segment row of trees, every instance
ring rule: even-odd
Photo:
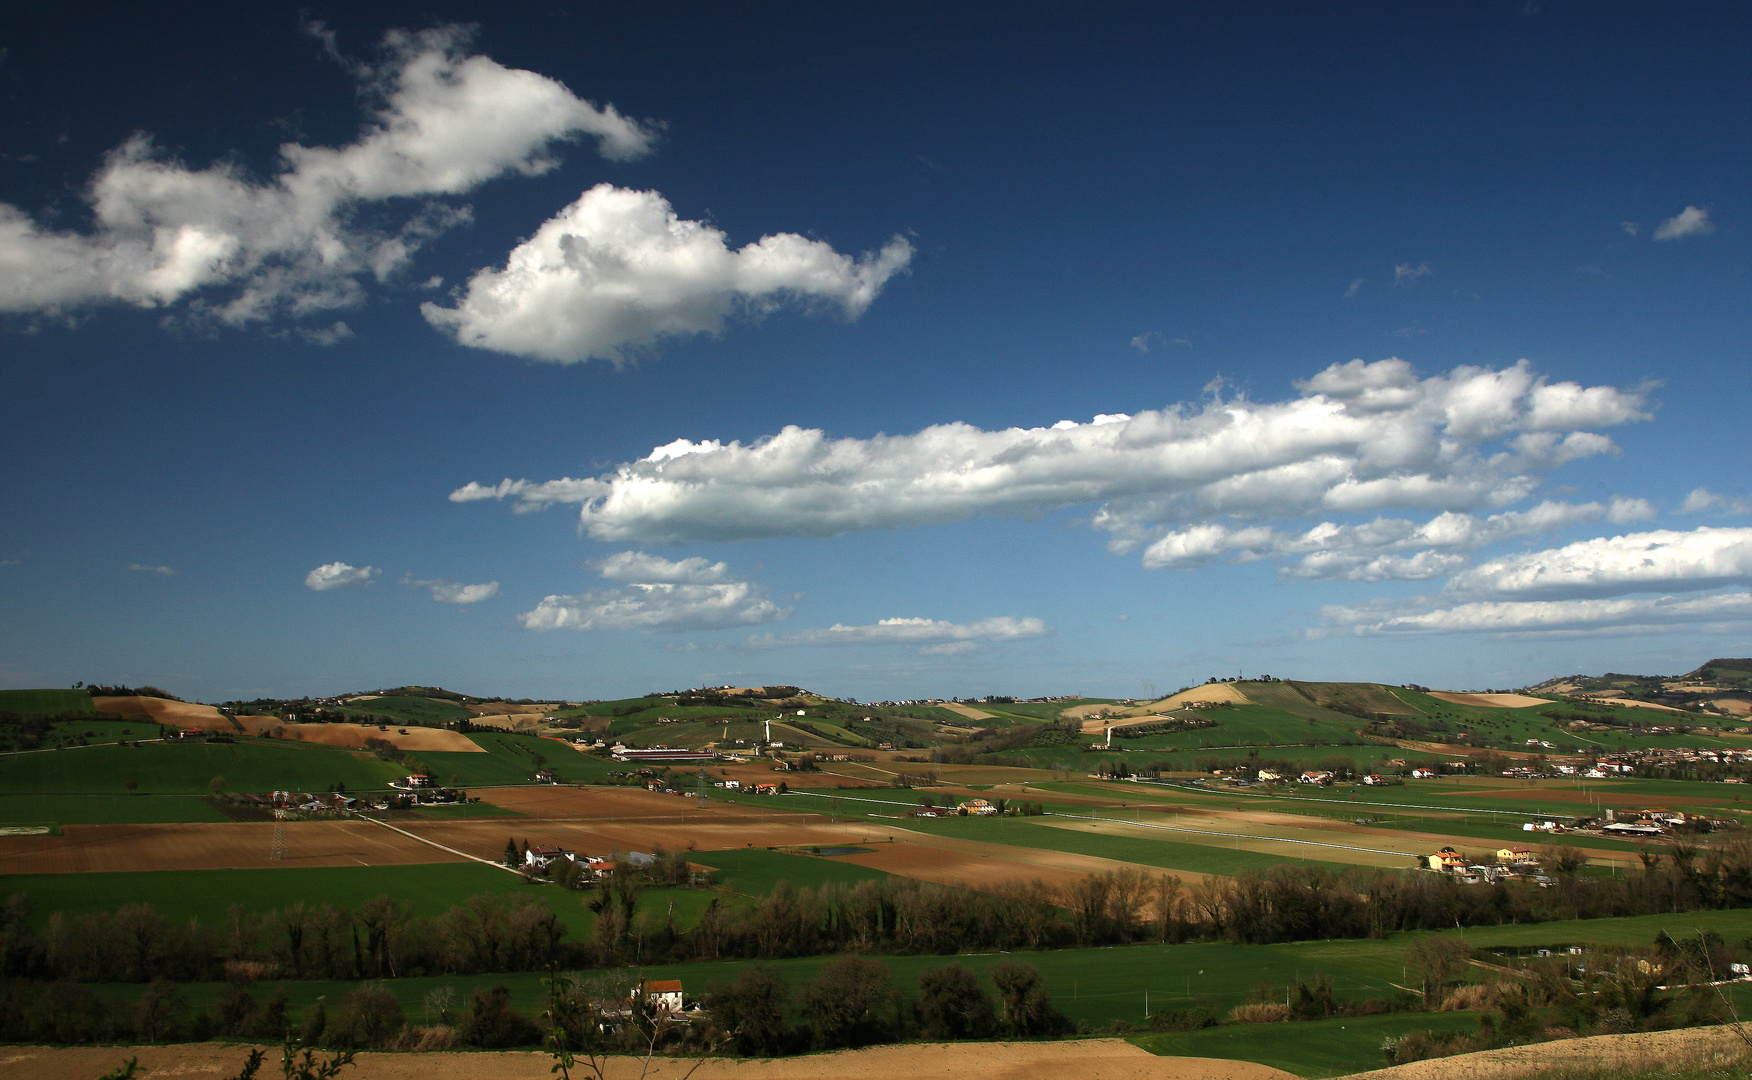
[[[564,1051],[579,1054],[648,1053],[654,1050],[723,1051],[764,1056],[867,1045],[922,1037],[934,1040],[1052,1037],[1073,1027],[1053,1006],[1043,978],[1032,965],[1004,959],[989,970],[990,989],[968,968],[956,962],[924,970],[911,992],[895,982],[887,965],[859,956],[844,956],[827,963],[816,978],[796,990],[770,965],[749,965],[728,986],[713,985],[704,997],[704,1012],[690,1014],[685,1022],[640,988],[640,981],[628,972],[554,975],[548,1009],[538,1020],[514,1008],[507,986],[478,987],[461,1003],[447,986],[428,993],[418,1016],[409,1016],[393,991],[381,982],[365,982],[332,1004],[323,999],[302,1010],[294,1009],[283,986],[260,998],[247,983],[231,982],[207,1010],[194,1010],[174,983],[157,979],[126,1007],[107,1007],[85,986],[66,979],[45,986],[22,980],[0,980],[0,1040],[58,1043],[135,1040],[152,1043],[221,1038],[278,1042],[290,1036],[305,1045],[350,1049],[442,1049],[457,1045],[493,1049],[557,1042]]]
[[[406,903],[382,895],[355,908],[297,902],[265,913],[235,905],[219,924],[170,918],[149,903],[129,903],[111,912],[33,920],[28,897],[16,894],[0,905],[0,977],[150,982],[219,980],[247,971],[253,977],[356,979],[602,967],[731,958],[761,959],[851,952],[931,954],[1105,945],[1141,941],[1225,940],[1242,944],[1380,936],[1388,932],[1752,906],[1752,845],[1742,840],[1704,847],[1681,844],[1644,852],[1640,871],[1621,877],[1586,877],[1580,851],[1549,860],[1556,881],[1548,890],[1520,881],[1464,886],[1446,875],[1285,865],[1185,887],[1177,877],[1128,868],[1055,887],[1037,881],[1010,883],[982,891],[900,878],[801,889],[782,882],[762,899],[714,895],[692,927],[677,927],[672,905],[641,903],[639,882],[626,873],[584,899],[596,916],[590,940],[570,940],[546,896],[476,896],[436,917],[415,917]]]

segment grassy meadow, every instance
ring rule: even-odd
[[[96,713],[91,696],[83,690],[35,689],[9,689],[0,691],[0,710],[26,714],[53,715],[63,713]]]
[[[0,755],[0,793],[22,794],[113,795],[134,791],[153,794],[208,794],[211,780],[223,776],[227,790],[261,792],[283,789],[324,791],[337,782],[352,790],[382,789],[407,770],[366,753],[276,740],[240,738],[235,743],[144,743],[126,746],[102,745],[48,752]]]

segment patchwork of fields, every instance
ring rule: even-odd
[[[1372,762],[1410,751],[1369,731],[1385,715],[1580,746],[1548,713],[1553,704],[1350,684],[1231,684],[1226,707],[1197,711],[1217,726],[1096,744],[1105,724],[1073,716],[1085,734],[1059,727],[1059,707],[1041,703],[919,708],[892,723],[939,731],[951,746],[984,723],[1006,728],[1010,749],[967,764],[898,759],[919,752],[870,752],[864,762],[820,762],[820,771],[776,773],[768,761],[711,767],[708,777],[789,784],[788,794],[758,797],[679,778],[689,796],[608,784],[629,769],[525,723],[538,713],[498,712],[519,729],[460,732],[431,726],[484,708],[395,694],[351,703],[361,713],[404,718],[408,729],[226,717],[207,706],[56,691],[0,691],[0,708],[89,706],[124,718],[83,717],[48,728],[43,750],[0,754],[0,896],[25,894],[29,924],[109,913],[125,902],[150,903],[173,924],[220,926],[239,910],[259,916],[297,902],[351,909],[388,895],[429,919],[471,902],[536,902],[572,942],[587,942],[606,927],[602,895],[531,882],[498,866],[508,841],[594,854],[672,851],[712,877],[710,887],[645,887],[621,915],[638,935],[690,933],[715,909],[751,910],[790,887],[818,889],[900,878],[989,891],[1039,881],[1067,920],[1077,885],[1119,871],[1175,875],[1185,894],[1242,874],[1289,866],[1327,875],[1365,866],[1409,873],[1413,859],[1448,844],[1481,861],[1502,845],[1543,847],[1553,839],[1521,830],[1530,818],[1662,807],[1752,822],[1752,795],[1743,786],[1672,780],[1518,780],[1476,775],[1397,785],[1226,789],[1201,776],[1196,782],[1103,780],[1090,775],[1100,762],[1170,762],[1175,777],[1216,761]],[[1388,933],[1383,938],[1246,945],[1210,940],[1031,953],[1060,1011],[1089,1028],[1147,1024],[1146,1010],[1233,1008],[1257,989],[1329,974],[1341,1001],[1402,999],[1411,985],[1404,952],[1419,936]],[[1398,1013],[1256,1028],[1228,1026],[1137,1037],[1151,1053],[1241,1058],[1317,1077],[1379,1063],[1381,1041],[1409,1030],[1476,1029],[1476,1013]],[[356,818],[283,822],[229,819],[220,792],[381,792],[416,767],[479,800],[459,807],[394,811],[385,825]],[[1469,945],[1649,945],[1658,933],[1716,932],[1732,943],[1752,938],[1752,909],[1467,929]],[[633,701],[610,718],[573,710],[613,734],[660,732],[675,745],[753,736],[756,723],[726,720],[708,707]],[[387,984],[411,1018],[433,990],[508,985],[515,1005],[534,1012],[543,991],[537,973],[391,979]],[[774,726],[793,746],[856,748],[871,745],[858,717],[823,708]],[[1594,836],[1561,838],[1588,856],[1583,878],[1639,874],[1644,853],[1631,843]],[[734,978],[742,963],[646,965],[645,977],[682,979],[691,992]],[[978,798],[1030,806],[1028,816],[915,816],[915,810]],[[295,1008],[341,999],[357,984],[295,979],[285,986]],[[234,741],[158,741],[158,721],[236,732]],[[943,956],[885,956],[881,961],[906,988]],[[815,978],[829,958],[809,955],[773,961],[794,987]],[[139,997],[139,985],[101,983],[92,991],[118,1007]],[[219,999],[222,983],[189,983],[181,988],[196,1009]],[[957,957],[983,978],[1002,955]],[[533,785],[538,769],[554,770],[565,783]],[[1638,737],[1617,730],[1598,734],[1602,746]]]

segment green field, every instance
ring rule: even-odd
[[[366,753],[273,740],[241,739],[234,743],[146,743],[128,746],[102,745],[49,752],[0,755],[0,790],[10,794],[125,794],[130,780],[138,792],[154,794],[207,794],[213,777],[223,777],[230,791],[261,792],[283,789],[323,791],[339,781],[352,790],[380,789],[407,771]]]
[[[96,711],[90,695],[83,690],[37,689],[10,689],[0,691],[0,710],[29,714],[48,715],[63,713],[92,713]]]
[[[1209,1004],[1223,1011],[1243,1002],[1260,982],[1280,986],[1324,974],[1333,977],[1340,1000],[1395,999],[1406,993],[1393,984],[1410,985],[1402,960],[1407,946],[1423,934],[1394,933],[1381,940],[1313,942],[1247,946],[1218,943],[1156,944],[1007,954],[1042,970],[1055,1006],[1071,1018],[1102,1029],[1118,1021],[1146,1027],[1145,994],[1152,1012]],[[1472,945],[1649,944],[1662,929],[1682,937],[1702,927],[1737,941],[1752,933],[1752,911],[1729,911],[1469,929],[1465,937]],[[544,1001],[539,972],[457,978],[440,977],[394,980],[387,984],[410,1010],[417,1012],[422,994],[439,985],[455,985],[463,994],[474,985],[508,984],[519,1006],[534,1011]],[[733,979],[745,961],[644,966],[643,978],[680,978],[690,994]],[[898,985],[910,991],[920,971],[954,960],[982,975],[1006,955],[878,956],[894,972]],[[812,957],[772,961],[795,990],[811,979],[831,957]],[[287,984],[295,1003],[308,1004],[321,994],[333,999],[353,987],[352,983],[300,982]],[[193,984],[183,988],[196,1005],[217,993],[219,984]],[[112,988],[119,995],[138,995],[138,986]],[[1301,1025],[1277,1025],[1272,1030],[1310,1031]],[[1443,1014],[1408,1014],[1427,1023]],[[1248,1027],[1230,1030],[1254,1032],[1265,1029]]]
[[[756,848],[688,852],[689,862],[714,868],[716,881],[721,887],[749,896],[765,896],[782,880],[800,887],[819,888],[830,881],[849,885],[868,880],[880,880],[890,876],[884,872],[837,860],[831,857],[793,854]]]
[[[1412,1031],[1443,1033],[1476,1031],[1480,1014],[1472,1012],[1416,1013],[1339,1017],[1305,1022],[1222,1026],[1197,1030],[1133,1036],[1128,1040],[1153,1054],[1226,1059],[1256,1062],[1309,1078],[1335,1077],[1386,1066],[1382,1043]]]
[[[1112,1030],[1117,1021],[1138,1030],[1165,1011],[1207,1006],[1221,1014],[1246,999],[1261,982],[1277,988],[1323,974],[1332,977],[1339,1000],[1408,1000],[1394,984],[1411,985],[1402,960],[1410,942],[1427,935],[1398,933],[1382,939],[1243,946],[1220,943],[1156,944],[1009,954],[1041,969],[1055,1007],[1090,1030]],[[1136,1035],[1131,1040],[1152,1053],[1258,1061],[1307,1077],[1327,1077],[1382,1066],[1381,1041],[1412,1030],[1451,1031],[1474,1029],[1477,1014],[1402,1012],[1375,1016],[1268,1025],[1227,1025],[1195,1031]],[[1752,935],[1752,911],[1739,910],[1470,929],[1465,936],[1471,945],[1648,944],[1664,929],[1678,937],[1710,929],[1733,941]],[[507,985],[518,1008],[535,1015],[546,1002],[539,972],[480,976],[405,978],[386,982],[412,1021],[422,1017],[422,998],[435,988],[450,987],[461,1001],[477,986]],[[679,978],[690,996],[733,980],[745,961],[646,966],[625,972],[629,985],[642,978]],[[984,976],[1004,955],[880,957],[904,992],[911,994],[922,971],[953,960]],[[320,997],[334,1003],[357,983],[309,981],[284,983],[295,1008],[308,1007]],[[795,992],[816,976],[830,957],[810,957],[772,962]],[[194,1008],[209,1007],[224,984],[198,983],[179,986]],[[121,1004],[139,997],[139,984],[96,984],[91,988],[106,1000]],[[258,998],[280,984],[264,984],[256,990]],[[1746,993],[1735,993],[1741,1006],[1748,1004]],[[261,871],[267,875],[316,871]]]
[[[390,716],[404,723],[426,726],[442,726],[451,722],[472,717],[472,712],[453,702],[423,697],[400,695],[385,695],[372,700],[348,704],[343,710],[349,713]]]
[[[294,900],[354,907],[376,896],[387,894],[414,904],[416,915],[436,915],[476,894],[544,893],[570,897],[577,908],[576,896],[551,887],[527,885],[516,875],[473,863],[445,863],[384,867],[333,867],[85,873],[0,876],[0,893],[24,892],[32,898],[33,918],[44,919],[55,910],[74,916],[112,910],[126,902],[150,902],[176,921],[194,918],[210,923],[222,920],[233,902],[258,913],[281,907]]]
[[[584,905],[594,893],[569,891],[547,884],[528,884],[518,875],[476,863],[445,863],[381,867],[309,867],[303,868],[81,873],[0,876],[0,896],[23,892],[31,898],[32,918],[40,925],[55,910],[72,917],[113,910],[126,902],[150,902],[176,923],[196,919],[208,924],[224,921],[232,903],[258,913],[280,908],[294,901],[354,908],[377,896],[387,895],[410,904],[416,916],[436,916],[476,895],[534,898],[549,905],[574,941],[589,938],[596,918]],[[715,893],[711,890],[652,888],[640,892],[638,908],[660,918],[672,912],[678,927],[691,927]]]
[[[608,772],[627,767],[582,753],[551,739],[491,731],[476,731],[467,737],[487,752],[481,753],[420,751],[416,758],[445,785],[463,787],[527,784],[537,769],[550,768],[569,783],[589,782],[603,778]],[[537,755],[545,759],[545,765],[534,762]]]
[[[73,824],[222,822],[228,820],[204,798],[191,795],[169,796],[134,795],[61,796],[0,794],[0,824],[37,823]]]

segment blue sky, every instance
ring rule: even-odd
[[[1675,671],[1752,649],[1752,497],[1740,420],[1747,412],[1748,17],[1740,5],[1485,4],[1208,5],[1156,12],[959,5],[547,6],[539,15],[454,4],[228,8],[173,24],[138,6],[11,14],[0,26],[0,396],[10,404],[0,535],[0,685],[150,682],[203,701],[422,683],[517,696],[610,697],[689,685],[787,682],[851,697],[1147,693],[1237,673],[1498,688],[1583,670]]]

